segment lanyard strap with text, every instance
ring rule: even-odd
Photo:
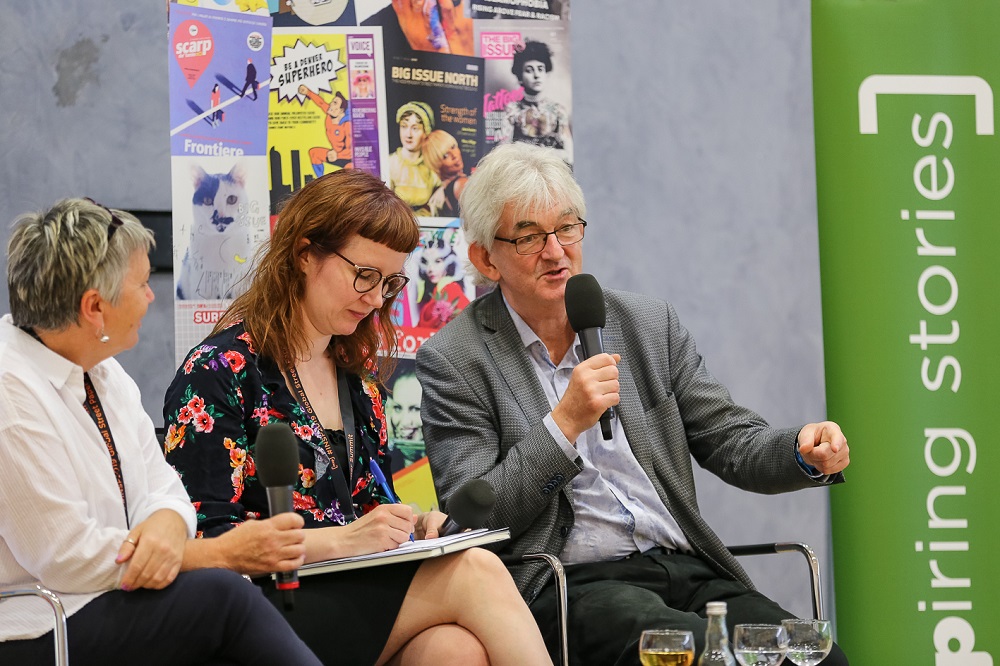
[[[84,384],[86,392],[86,399],[85,408],[99,430],[110,456],[113,470],[115,474],[121,495],[126,518],[126,524],[129,525],[129,515],[126,494],[119,456],[108,424],[102,407],[93,384],[88,373],[84,373]]]
[[[348,486],[347,478],[353,478],[353,471],[355,455],[355,420],[345,373],[341,368],[337,368],[339,403],[347,445],[347,477],[341,472],[335,451],[330,442],[326,432],[316,416],[294,366],[288,370],[298,400],[319,431],[323,443],[323,447],[329,458],[331,467],[334,473],[331,474],[341,511],[349,521],[354,519],[353,497]]]

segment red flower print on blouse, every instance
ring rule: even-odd
[[[251,354],[256,354],[253,342],[248,332],[244,332],[236,337],[241,340],[247,344],[248,350]]]
[[[257,419],[260,426],[264,426],[268,425],[269,421],[268,414],[268,409],[265,407],[258,407],[253,410],[252,414],[252,418]]]
[[[240,468],[244,465],[246,457],[246,450],[237,447],[235,447],[230,450],[230,465],[235,468]]]
[[[191,422],[195,415],[195,412],[188,407],[184,406],[179,410],[178,417],[178,421],[182,424],[187,424]]]
[[[306,468],[300,464],[299,467],[299,473],[301,480],[301,484],[304,489],[312,488],[315,484],[316,480],[316,475],[314,470],[310,468]]]
[[[297,491],[293,491],[293,508],[296,510],[308,510],[313,508],[316,506],[315,499],[311,496],[305,496]]]
[[[231,479],[233,490],[233,496],[230,500],[230,502],[235,503],[239,501],[243,493],[244,487],[244,476],[242,467],[238,467],[231,473]]]
[[[205,410],[205,403],[204,399],[196,395],[191,398],[186,406],[197,414]]]
[[[256,477],[256,471],[254,459],[247,453],[245,460],[244,466],[245,476],[250,477]]]
[[[186,429],[186,426],[182,424],[179,427],[175,424],[171,424],[166,434],[164,444],[164,454],[172,452],[179,444],[183,448],[184,437]]]
[[[244,356],[238,352],[231,350],[222,353],[222,357],[225,359],[231,370],[235,373],[239,373],[244,368],[246,364]]]
[[[186,361],[183,368],[185,374],[189,374],[193,371],[195,362],[202,354],[201,348],[195,350]]]
[[[196,432],[211,433],[214,425],[214,420],[212,416],[206,412],[203,411],[198,413],[194,417],[194,423]]]

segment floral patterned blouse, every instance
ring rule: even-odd
[[[191,351],[166,392],[164,410],[166,430],[164,449],[167,461],[178,471],[195,507],[198,520],[198,536],[216,536],[246,520],[269,516],[266,491],[257,478],[254,460],[255,442],[261,427],[275,421],[288,423],[298,438],[300,460],[298,481],[293,490],[294,508],[304,517],[307,528],[340,525],[347,522],[336,496],[332,474],[345,474],[344,469],[333,469],[323,445],[319,422],[310,417],[288,388],[278,366],[271,359],[257,355],[253,342],[240,322],[207,339]],[[375,451],[377,462],[391,485],[386,426],[382,400],[374,378],[347,374],[357,431],[356,457],[350,482],[355,514],[359,517],[380,504],[390,503],[368,469],[369,449]]]

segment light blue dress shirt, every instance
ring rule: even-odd
[[[574,446],[556,425],[550,411],[543,422],[570,461],[580,457],[582,470],[571,482],[575,522],[560,557],[564,564],[615,560],[659,546],[689,553],[693,550],[677,523],[664,506],[648,476],[636,459],[618,419],[612,421],[612,440],[604,440],[598,423],[581,435]],[[578,335],[559,365],[553,363],[544,343],[504,299],[505,303],[533,365],[551,408],[555,407],[566,392],[574,368],[582,361],[582,354]]]

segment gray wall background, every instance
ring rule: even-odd
[[[674,304],[714,374],[730,388],[734,398],[781,426],[825,419],[813,140],[809,4],[792,0],[572,0],[572,30],[576,172],[590,205],[584,266],[606,286],[660,295]],[[86,195],[115,208],[170,209],[167,92],[167,29],[163,2],[122,3],[111,0],[36,0],[5,11],[0,27],[0,82],[3,130],[0,134],[0,237],[6,245],[9,221],[23,211],[41,209],[60,197]],[[748,495],[699,472],[698,483],[701,511],[728,544],[800,539],[813,545],[825,566],[828,605],[832,605],[828,491],[824,489],[771,497]],[[156,300],[145,321],[139,347],[119,357],[144,392],[146,409],[159,425],[162,394],[174,370],[171,277],[155,275]],[[792,555],[744,559],[759,587],[795,613],[809,614],[805,565]],[[5,280],[0,295],[6,311]]]

